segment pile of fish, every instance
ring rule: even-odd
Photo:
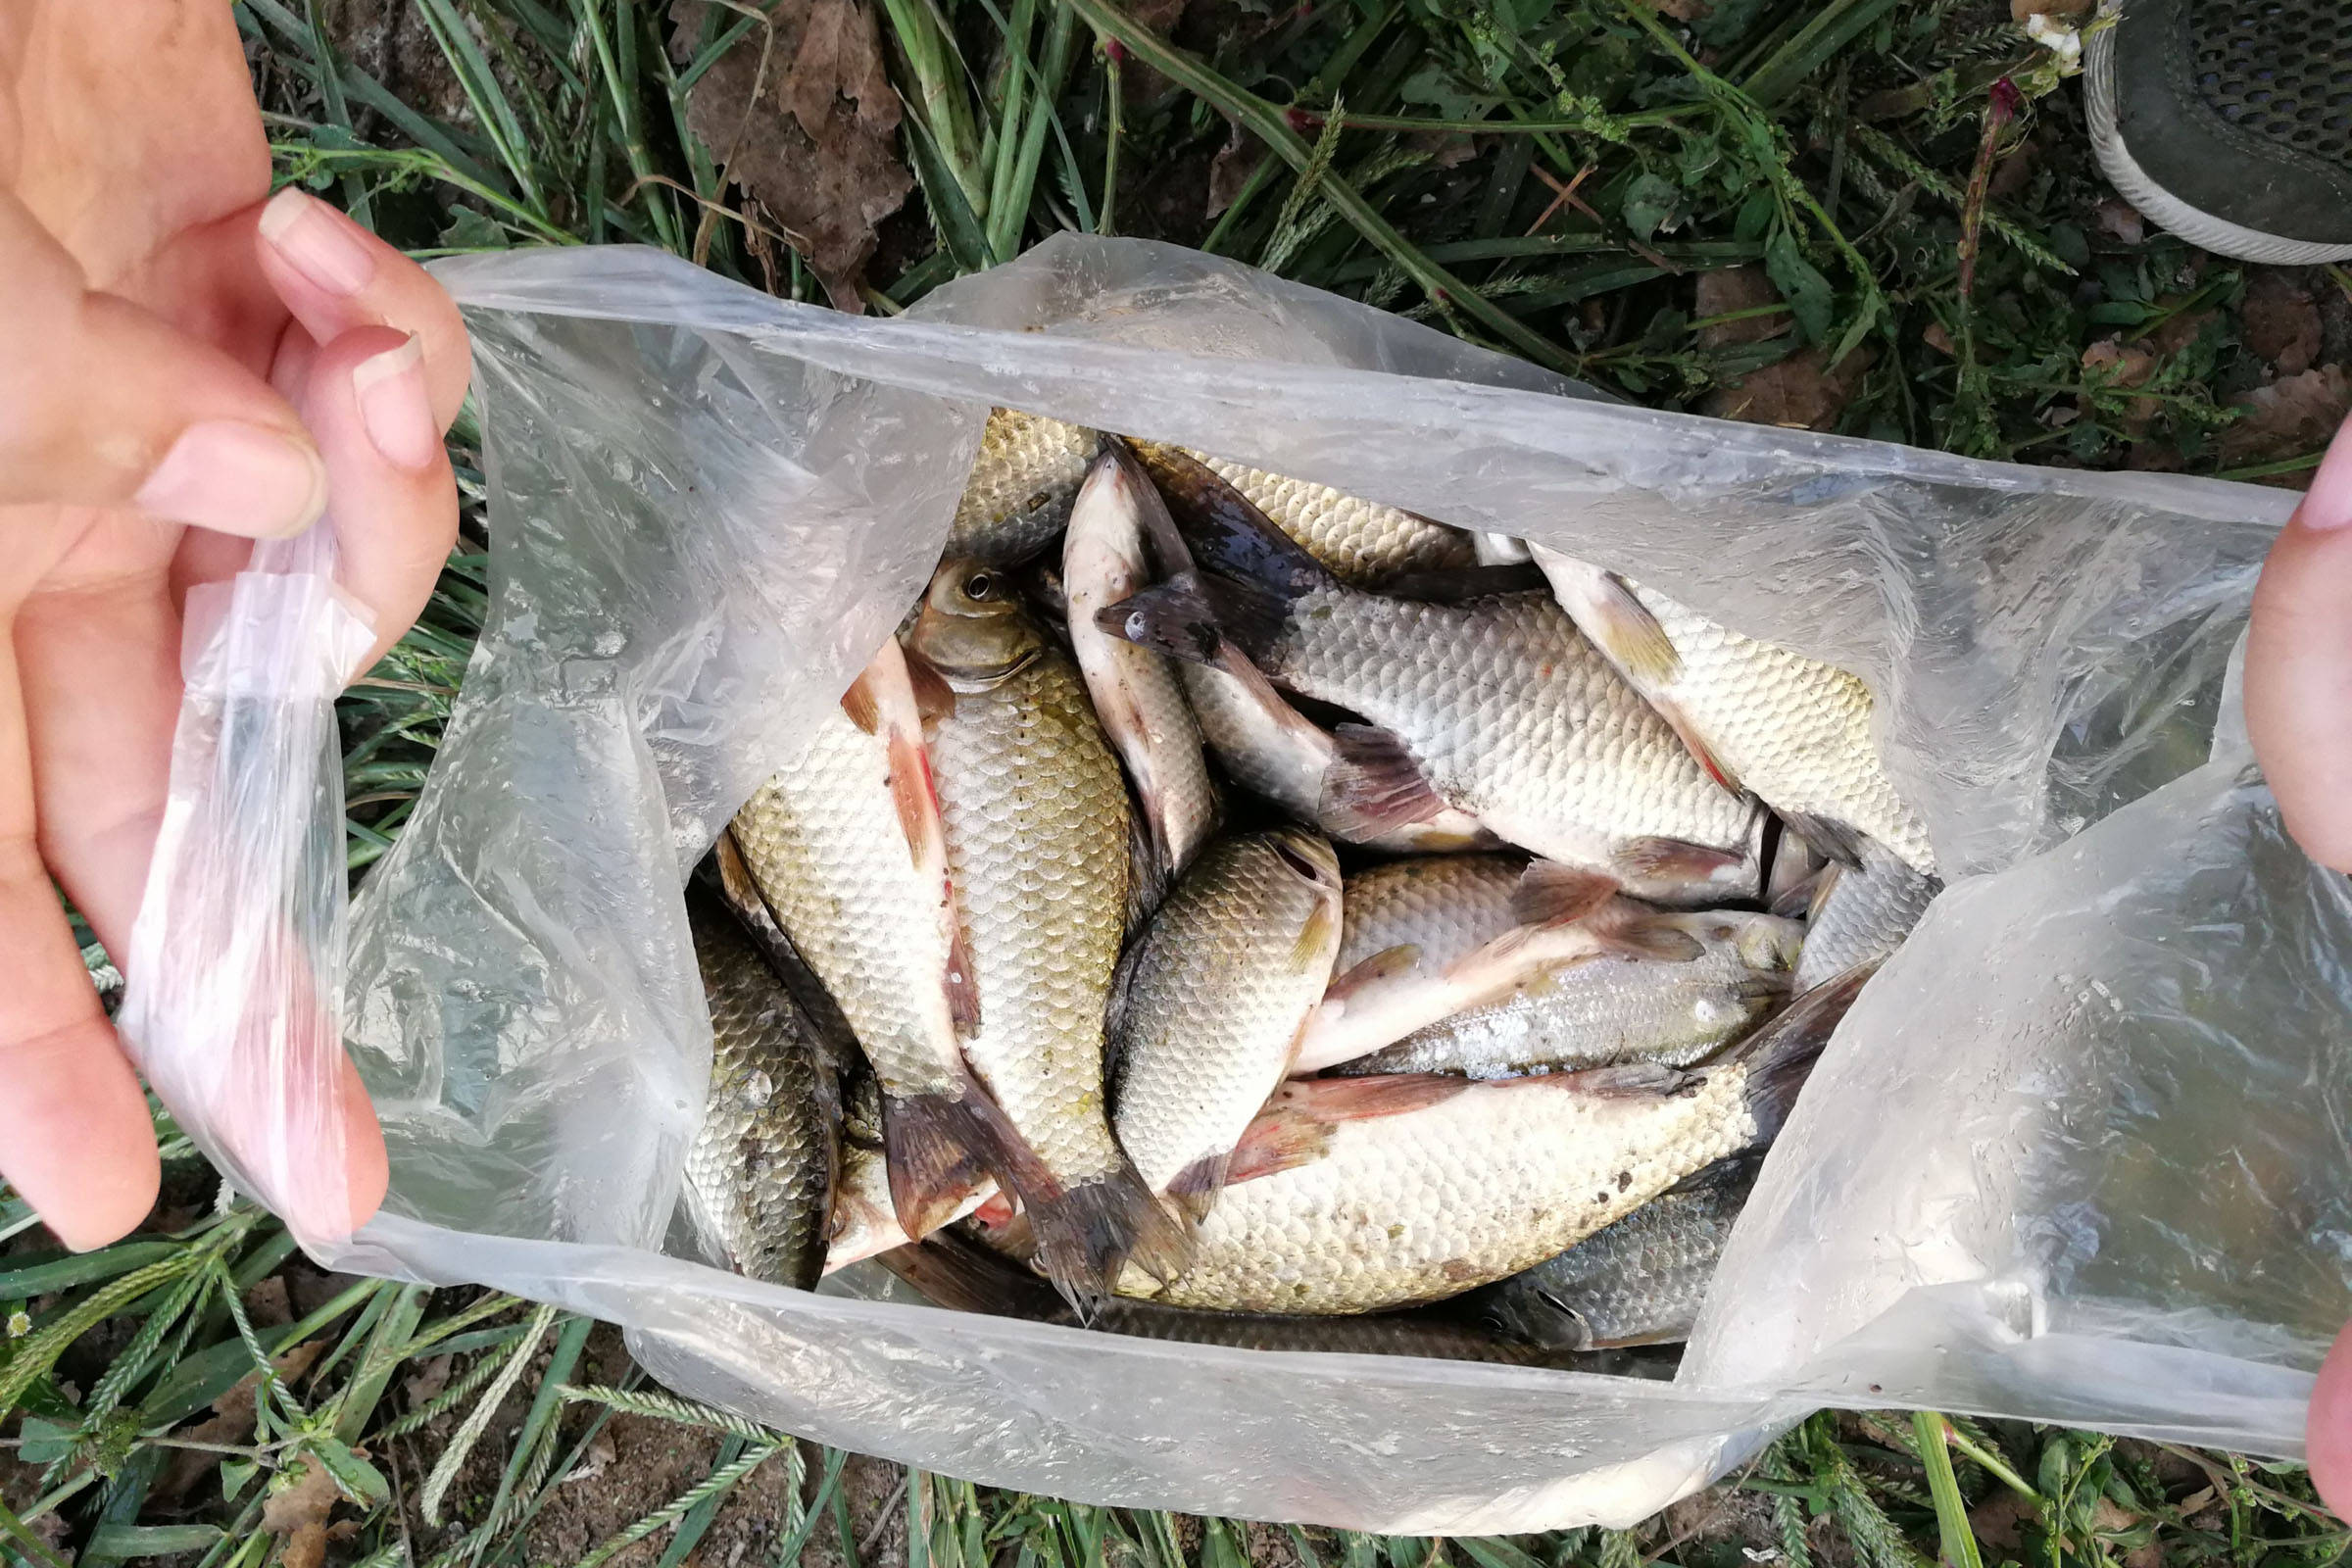
[[[1880,763],[1868,691],[1854,675],[1721,627],[1649,589],[1574,560],[1201,454],[998,410],[928,592],[818,728],[744,806],[688,897],[717,1048],[707,1121],[688,1165],[688,1208],[707,1249],[748,1274],[796,1286],[872,1256],[941,1304],[1213,1343],[1588,1365],[1686,1336],[1760,1158],[1847,1004],[1939,890],[1929,838]]]

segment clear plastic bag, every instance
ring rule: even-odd
[[[1778,1426],[1822,1403],[1924,1405],[2102,1426],[2292,1455],[2320,1349],[2352,1309],[2345,889],[2289,845],[2235,735],[2212,739],[2256,569],[2290,496],[2189,478],[2037,469],[1631,408],[1412,323],[1224,262],[1150,243],[1065,236],[887,322],[791,306],[642,250],[548,251],[442,264],[475,334],[493,508],[492,614],[424,799],[355,909],[345,1034],[384,1119],[394,1173],[386,1212],[328,1261],[424,1281],[486,1283],[622,1322],[646,1365],[671,1386],[820,1440],[992,1483],[1102,1501],[1420,1533],[1481,1533],[1636,1520],[1747,1456]],[[1889,766],[1926,814],[1955,885],[1843,1026],[1769,1162],[1675,1384],[1394,1358],[1261,1353],[1152,1342],[762,1286],[660,1253],[710,1056],[677,889],[686,866],[885,636],[925,580],[991,403],[1184,442],[1475,527],[1544,539],[1663,589],[1730,624],[1862,671],[1877,692]]]

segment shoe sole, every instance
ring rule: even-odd
[[[2086,110],[2093,147],[2100,165],[2120,194],[2146,219],[2179,237],[2207,251],[2242,260],[2273,265],[2311,265],[2352,258],[2352,245],[2291,240],[2230,221],[2191,205],[2157,183],[2132,158],[2121,135],[2116,104],[2112,30],[2103,28],[2087,41],[2084,70]]]

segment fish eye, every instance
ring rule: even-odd
[[[963,585],[963,592],[967,598],[977,601],[989,600],[995,593],[997,585],[995,574],[987,571],[977,571],[968,576]]]

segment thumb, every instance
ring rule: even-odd
[[[0,503],[137,509],[159,518],[253,537],[292,534],[316,519],[324,508],[326,468],[293,410],[264,379],[219,349],[183,333],[122,298],[88,290],[78,266],[14,197],[0,194]]]
[[[2250,737],[2288,829],[2314,859],[2339,870],[2352,869],[2352,421],[2337,433],[2301,505],[2271,550],[2255,594],[2247,651],[2244,699]]]

